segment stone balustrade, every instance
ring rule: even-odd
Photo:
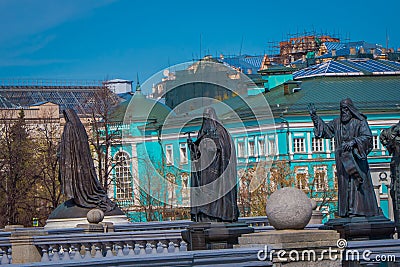
[[[10,231],[0,230],[0,261],[1,265],[11,264],[13,262],[12,257],[12,250],[13,244],[19,248],[22,246],[35,246],[40,255],[40,261],[45,262],[53,261],[84,260],[91,258],[134,256],[141,255],[174,253],[188,250],[186,244],[181,237],[181,232],[187,228],[192,222],[189,220],[180,220],[176,221],[148,222],[134,223],[114,226],[114,232],[108,233],[84,233],[84,229],[77,228],[57,229],[46,230],[40,227],[32,228],[14,228]],[[258,228],[262,231],[268,226],[268,219],[264,216],[258,217],[245,217],[239,218],[239,223],[245,223],[250,226]],[[27,247],[23,247],[24,252]],[[34,248],[31,252],[35,252]]]
[[[114,257],[132,256],[165,253],[173,253],[187,250],[186,243],[181,238],[181,231],[173,230],[167,230],[165,231],[155,231],[133,232],[90,234],[79,234],[56,239],[56,236],[42,236],[34,237],[34,243],[42,252],[42,262],[53,261],[78,260],[83,260],[91,258]]]

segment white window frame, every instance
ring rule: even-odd
[[[315,167],[314,168],[314,187],[316,192],[320,192],[328,189],[327,176],[327,170],[326,166],[317,166]],[[321,179],[321,177],[316,175],[320,173],[324,173],[324,175],[322,178],[323,181],[319,180]]]
[[[258,147],[258,155],[261,156],[266,155],[266,151],[265,150],[266,146],[265,145],[265,139],[258,139],[258,143],[257,141]]]
[[[241,158],[245,157],[246,156],[245,145],[244,141],[238,141],[237,144],[237,156]]]
[[[295,170],[295,175],[296,181],[295,179],[295,184],[298,189],[307,190],[309,189],[308,184],[308,167],[296,167]],[[304,177],[300,177],[304,175],[306,176]],[[303,182],[307,182],[304,184],[303,186]],[[299,179],[299,177],[302,178],[304,179]]]
[[[294,138],[293,141],[293,148],[295,153],[302,153],[306,152],[306,145],[305,138],[303,137],[299,138]]]
[[[133,177],[130,168],[129,162],[130,158],[128,153],[123,151],[119,151],[114,157],[117,164],[114,168],[115,178],[115,184],[116,188],[115,191],[115,195],[117,200],[133,200]]]
[[[165,147],[166,164],[168,165],[172,165],[174,164],[174,160],[173,145],[171,144],[167,144]]]
[[[249,139],[248,142],[248,155],[251,156],[255,156],[255,140],[253,139]]]
[[[312,140],[312,152],[323,152],[324,150],[324,144],[323,140],[325,139],[313,137]]]
[[[188,151],[187,144],[185,143],[180,143],[180,147],[179,145],[180,151],[180,163],[183,164],[187,164],[188,162]]]

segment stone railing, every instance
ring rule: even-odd
[[[49,235],[46,231],[40,230],[38,231],[29,230],[25,231],[18,231],[11,234],[10,241],[14,253],[12,263],[40,262],[79,261],[85,261],[92,258],[99,258],[122,257],[126,256],[130,257],[154,254],[163,254],[180,252],[188,250],[186,244],[182,239],[180,230],[164,230],[128,232],[94,233],[76,233],[64,235]],[[5,260],[4,264],[8,264]]]
[[[140,223],[134,223],[123,225],[115,225],[113,233],[84,233],[84,230],[79,228],[57,229],[46,230],[40,227],[34,228],[16,228],[9,231],[0,231],[0,261],[2,265],[20,262],[16,255],[13,261],[12,252],[20,254],[25,253],[21,258],[30,257],[37,261],[45,262],[50,261],[85,260],[93,257],[131,256],[138,255],[174,253],[180,251],[187,251],[186,243],[182,241],[181,232],[187,228],[193,221],[187,220],[180,220],[178,221],[144,222]],[[268,219],[264,216],[258,217],[240,217],[239,221],[262,231],[271,230],[268,226]],[[22,249],[16,252],[16,248]],[[31,250],[27,253],[29,246]]]

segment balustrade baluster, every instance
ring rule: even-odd
[[[187,251],[187,243],[186,242],[182,240],[180,243],[179,251]]]
[[[92,258],[91,251],[91,244],[89,243],[83,243],[84,249],[84,251],[83,260],[87,260],[91,258]]]
[[[128,242],[127,244],[128,250],[129,248],[128,255],[129,256],[135,256],[135,250],[134,252],[135,244],[132,242]]]
[[[127,256],[129,253],[129,249],[130,251],[129,247],[130,247],[128,243],[125,243],[123,246],[123,247],[122,251],[124,256]]]
[[[79,261],[82,260],[81,251],[80,253],[81,249],[81,244],[77,243],[74,244],[73,243],[71,247],[73,252],[72,251],[73,257],[71,258],[75,261]]]
[[[139,255],[141,251],[140,246],[140,244],[139,243],[135,243],[134,245],[134,249],[133,250],[135,255]]]
[[[175,244],[171,241],[170,243],[169,241],[168,248],[168,253],[174,253],[175,251]]]
[[[161,242],[160,240],[157,244],[156,252],[159,253],[163,253],[164,252],[164,248],[162,243]]]
[[[52,254],[51,261],[57,262],[60,261],[59,250],[59,246],[57,245],[52,245],[51,248]]]
[[[95,253],[94,258],[103,258],[102,252],[101,249],[101,245],[103,244],[99,243],[94,243],[93,247],[94,246]]]
[[[124,256],[122,250],[123,247],[119,244],[118,243],[115,247],[116,251],[116,255],[117,257],[121,257]]]
[[[2,257],[1,258],[1,265],[3,265],[10,264],[10,260],[8,256],[8,249],[9,251],[8,247],[2,247],[0,252]]]
[[[104,244],[105,256],[106,257],[112,257],[114,256],[112,252],[112,248],[113,244],[111,242],[107,242]]]
[[[146,253],[145,249],[146,247],[146,241],[139,241],[140,255],[145,255]]]
[[[71,260],[70,255],[71,257],[70,252],[70,246],[69,244],[65,244],[63,245],[62,245],[61,249],[63,253],[62,252],[63,258],[62,256],[62,261],[69,261]]]
[[[152,247],[151,243],[147,243],[146,246],[145,250],[146,254],[152,254]]]
[[[40,247],[42,253],[41,262],[49,262],[50,260],[49,255],[48,251],[49,253],[49,245],[42,245],[38,246]]]

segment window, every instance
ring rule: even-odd
[[[187,206],[191,203],[189,201],[190,192],[190,188],[188,188],[189,184],[189,177],[188,173],[182,173],[181,175],[181,179],[182,193],[181,191],[182,197],[182,204],[183,206]]]
[[[312,138],[312,151],[315,152],[322,152],[323,150],[323,139],[316,138]]]
[[[295,184],[296,182],[296,187],[299,189],[308,189],[308,172],[307,168],[303,167],[305,168],[297,168],[295,172],[296,174],[296,179]]]
[[[175,191],[176,179],[175,175],[171,174],[172,173],[167,173],[166,176],[167,181],[168,181],[167,185],[168,191],[168,199],[167,199],[169,203],[167,204],[172,204],[176,199]]]
[[[167,165],[173,165],[173,148],[172,144],[168,144],[170,145],[166,145],[166,161]]]
[[[245,157],[245,148],[244,143],[245,142],[241,141],[239,142],[238,143],[238,152],[237,150],[238,157]]]
[[[305,139],[303,138],[294,138],[294,152],[305,152]]]
[[[326,189],[327,189],[326,168],[324,167],[316,167],[314,170],[314,186],[316,191],[323,191]]]
[[[258,152],[259,156],[264,155],[266,154],[265,149],[265,143],[264,139],[259,139],[258,142],[258,150],[259,148]]]
[[[132,177],[129,164],[129,156],[127,153],[123,152],[118,152],[115,157],[116,162],[115,171],[115,177],[116,195],[116,199],[119,200],[131,200],[133,196],[132,197],[133,188],[132,181]]]
[[[248,142],[249,156],[254,156],[255,145],[254,140],[249,140]]]
[[[375,135],[371,136],[373,137],[372,141],[373,139],[373,149],[379,149],[379,137]]]
[[[334,138],[331,138],[330,141],[330,145],[331,151],[335,151],[335,144],[334,140],[335,142]]]
[[[187,147],[186,143],[181,143],[180,146],[180,163],[183,164],[189,163],[188,162],[187,151]]]
[[[274,140],[268,140],[268,149],[269,155],[276,155],[277,152],[276,149]]]

